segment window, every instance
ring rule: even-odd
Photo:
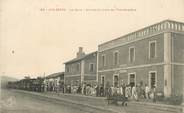
[[[78,63],[77,62],[76,69],[78,73],[80,69],[80,64]]]
[[[94,70],[94,64],[90,63],[92,64],[89,64],[89,68],[90,72],[93,72]]]
[[[114,65],[117,65],[119,60],[119,54],[116,50],[116,52],[114,52],[114,57],[113,55],[114,59]]]
[[[130,47],[129,50],[129,61],[131,62],[135,61],[135,47]]]
[[[156,72],[150,72],[149,77],[149,84],[150,88],[154,88],[156,85]]]
[[[182,31],[184,31],[184,25],[182,25]]]
[[[70,71],[68,66],[67,68],[66,66],[66,72],[69,72]]]
[[[129,73],[128,78],[128,82],[131,87],[135,86],[136,84],[136,74],[134,73]]]
[[[135,86],[135,74],[131,74],[129,75],[130,79],[129,77],[129,83],[132,87]]]
[[[106,64],[106,56],[104,55],[102,55],[102,66],[105,66]]]
[[[156,56],[156,41],[151,41],[149,44],[149,58],[155,58]]]
[[[118,75],[115,75],[113,80],[114,86],[114,87],[118,87],[119,83],[119,79]]]
[[[70,72],[74,72],[75,70],[74,64],[72,64],[70,68]]]

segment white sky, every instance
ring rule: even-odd
[[[18,78],[22,78],[26,75],[30,75],[32,77],[43,76],[44,71],[46,75],[56,72],[64,71],[64,67],[63,62],[67,61],[75,57],[79,46],[84,47],[85,52],[88,53],[97,50],[98,44],[105,42],[144,27],[166,19],[171,19],[184,22],[184,0],[1,0],[0,3],[0,69],[0,75],[5,75]],[[137,10],[135,11],[98,11],[87,12],[85,11],[73,12],[67,10],[72,8],[84,9],[87,8],[121,8],[119,9],[132,8]],[[41,11],[40,8],[65,8],[67,11]]]

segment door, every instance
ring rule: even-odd
[[[118,75],[115,75],[114,78],[114,87],[118,87],[119,83],[119,79]]]
[[[151,89],[155,87],[156,85],[156,72],[150,72],[149,77],[149,86]]]
[[[101,78],[101,83],[104,88],[105,85],[105,77],[103,75]]]
[[[136,85],[135,81],[136,83],[135,74],[129,74],[129,83],[131,87],[135,86]]]

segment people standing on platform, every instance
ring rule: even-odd
[[[84,84],[83,87],[83,95],[86,95],[86,84]]]
[[[137,100],[138,99],[137,96],[137,92],[135,84],[132,88],[132,98],[133,100]]]
[[[73,91],[74,89],[73,93],[76,94],[78,89],[78,86],[76,85],[74,85]]]
[[[136,90],[137,94],[137,101],[141,98],[142,92],[141,93],[141,88],[140,84],[137,84]]]
[[[100,95],[101,97],[104,96],[104,88],[102,84],[100,87]]]
[[[95,90],[95,86],[93,86],[90,88],[91,94],[89,95],[94,96],[95,96],[95,92],[96,94]]]
[[[146,83],[145,85],[145,95],[147,100],[150,98],[149,93],[150,93],[150,89]]]
[[[121,88],[117,86],[116,89],[117,87],[117,94],[120,95],[121,95]]]
[[[45,84],[44,87],[44,92],[47,92],[48,88],[47,84]]]
[[[125,97],[129,98],[129,91],[130,93],[129,89],[129,85],[126,85],[125,90]]]
[[[80,84],[77,90],[77,93],[80,94],[82,89]]]
[[[96,93],[96,97],[100,96],[99,85],[96,85],[95,87]]]
[[[123,83],[120,88],[120,94],[123,96],[125,96],[126,84]]]
[[[70,87],[71,94],[73,94],[74,88],[73,84],[72,86],[71,84]]]
[[[69,93],[71,93],[71,85],[68,85],[69,89]]]
[[[107,95],[106,95],[108,98],[112,96],[113,94],[113,86],[110,86],[108,89]]]
[[[85,95],[85,87],[87,86],[84,84],[86,83],[82,84],[82,95]]]
[[[117,87],[113,87],[113,95],[117,96],[118,92],[118,88]]]
[[[130,98],[132,95],[132,87],[133,86],[129,85],[129,92]]]
[[[90,86],[91,85],[87,84],[86,89],[86,95],[90,95]]]
[[[124,96],[125,96],[125,91],[126,85],[122,79],[120,89],[120,94]]]
[[[152,89],[153,97],[153,102],[156,102],[156,85],[154,85]]]

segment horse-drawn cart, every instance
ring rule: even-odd
[[[118,105],[118,103],[121,103],[122,106],[127,106],[128,105],[127,102],[128,101],[127,97],[126,97],[122,95],[108,95],[107,98],[107,103],[109,104],[113,104]]]

